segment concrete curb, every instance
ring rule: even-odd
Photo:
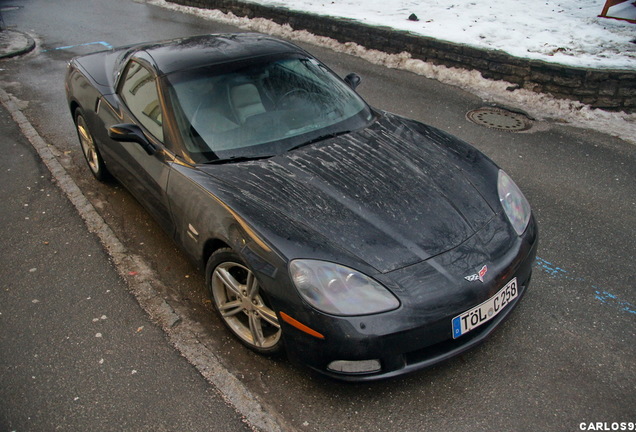
[[[171,343],[199,372],[206,380],[217,388],[222,398],[243,416],[252,429],[271,432],[294,431],[293,427],[285,422],[273,409],[262,403],[258,397],[250,392],[240,379],[225,368],[214,352],[200,341],[197,335],[203,331],[198,323],[188,319],[175,307],[167,302],[156,287],[161,283],[157,275],[150,265],[141,257],[130,253],[86,197],[59,161],[49,146],[18,107],[12,95],[0,88],[0,102],[7,110],[50,172],[55,182],[73,205],[87,225],[89,231],[97,236],[110,256],[114,266],[140,305],[154,322],[162,328]],[[131,271],[139,275],[133,279],[126,277]]]
[[[28,53],[34,49],[36,45],[35,41],[28,34],[19,31],[7,29],[0,31],[0,59],[10,58]]]
[[[548,93],[558,98],[576,100],[593,107],[613,111],[636,112],[636,71],[628,70],[577,68],[515,57],[500,51],[486,50],[438,40],[388,28],[371,26],[351,20],[317,15],[234,0],[166,0],[176,4],[206,9],[215,9],[241,17],[268,19],[282,25],[287,24],[296,30],[306,30],[314,34],[333,38],[343,43],[354,42],[367,48],[395,54],[406,51],[414,58],[438,65],[479,71],[484,78],[507,81],[517,87],[540,93]]]

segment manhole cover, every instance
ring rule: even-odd
[[[498,108],[486,107],[469,111],[466,115],[467,119],[479,125],[490,128],[513,132],[528,130],[532,125],[531,120],[522,114],[516,113]]]

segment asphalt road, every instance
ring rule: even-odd
[[[100,243],[87,229],[76,210],[53,182],[50,173],[4,108],[0,105],[0,125],[2,132],[0,167],[0,202],[0,236],[2,243],[2,258],[0,303],[0,431],[50,431],[54,430],[101,431],[111,430],[160,431],[182,430],[205,431],[249,430],[242,418],[167,342],[164,333],[152,323],[127,290]]]
[[[555,122],[537,122],[529,132],[513,134],[480,127],[465,120],[465,113],[484,104],[480,99],[464,91],[406,73],[369,64],[363,60],[311,46],[304,46],[341,74],[356,70],[364,79],[359,91],[371,104],[433,124],[474,144],[497,162],[516,180],[532,204],[540,226],[541,239],[537,266],[529,292],[511,318],[481,347],[439,366],[401,378],[372,384],[352,385],[330,381],[284,361],[257,357],[238,344],[211,313],[200,275],[127,192],[116,185],[96,184],[86,170],[65,103],[63,85],[65,62],[73,56],[94,51],[104,46],[236,29],[129,0],[74,1],[15,0],[10,3],[22,8],[2,13],[6,22],[38,38],[39,48],[28,56],[0,62],[0,86],[17,98],[30,122],[58,154],[62,163],[127,248],[143,257],[157,272],[163,295],[186,322],[199,329],[198,341],[216,353],[220,361],[270,413],[283,419],[289,429],[312,431],[464,430],[576,431],[582,422],[636,422],[636,261],[636,146],[603,134],[574,128]],[[171,349],[161,337],[154,338],[153,352]],[[181,389],[168,399],[184,403],[191,399]],[[24,404],[34,403],[39,396],[25,388]],[[81,256],[67,263],[88,267],[91,261]],[[3,266],[11,259],[2,247]],[[111,291],[125,289],[115,280]],[[42,415],[52,412],[44,405]],[[127,349],[136,350],[133,340]]]

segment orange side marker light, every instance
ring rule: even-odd
[[[284,321],[296,328],[310,335],[319,339],[325,339],[324,335],[312,329],[305,325],[283,312],[278,313]]]

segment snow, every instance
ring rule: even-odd
[[[281,7],[323,15],[353,19],[365,24],[385,26],[439,39],[481,48],[501,50],[514,56],[541,60],[573,66],[603,68],[636,69],[636,24],[599,17],[605,0],[533,0],[529,1],[511,0],[429,0],[425,1],[393,0],[252,0],[251,3]],[[630,1],[614,7],[609,12],[620,13],[619,8],[636,19],[636,8]],[[413,13],[420,21],[412,21],[407,18]]]
[[[328,15],[355,18],[370,25],[376,19],[383,26],[391,25],[398,29],[414,32],[414,28],[438,28],[425,36],[486,48],[499,49],[523,57],[582,67],[636,69],[636,36],[636,24],[604,18],[595,17],[602,11],[604,0],[534,0],[530,9],[528,3],[515,0],[498,0],[494,8],[491,0],[457,0],[444,3],[440,0],[427,0],[425,7],[422,1],[390,0],[261,0],[257,3],[281,6]],[[484,79],[479,72],[440,66],[414,59],[407,53],[391,54],[369,49],[354,43],[341,43],[328,37],[318,36],[261,18],[248,19],[218,11],[182,6],[162,0],[146,0],[148,3],[253,31],[323,47],[362,58],[372,63],[403,70],[459,87],[480,97],[487,103],[493,103],[520,109],[536,120],[557,119],[561,123],[611,134],[636,145],[636,115],[595,109],[576,101],[557,99],[547,94],[537,93],[524,89],[509,90],[511,83]],[[420,21],[412,22],[407,20],[411,13],[416,14]],[[469,40],[468,34],[478,35],[476,40]],[[524,9],[517,13],[512,12],[521,5]],[[610,16],[620,5],[610,9]]]

